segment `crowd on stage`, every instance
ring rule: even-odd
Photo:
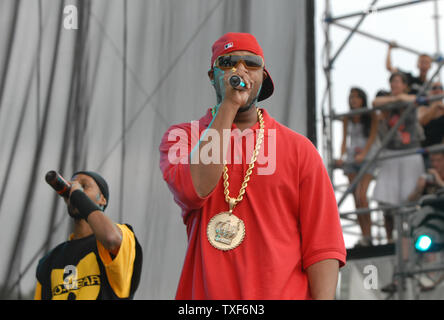
[[[353,191],[356,209],[368,208],[370,198],[377,201],[380,206],[395,208],[384,211],[385,229],[388,243],[393,243],[394,215],[398,206],[418,200],[424,195],[438,192],[444,188],[444,151],[428,152],[430,146],[444,145],[444,105],[442,96],[444,92],[442,83],[432,78],[430,70],[434,61],[429,55],[423,54],[418,57],[417,72],[410,72],[394,67],[391,60],[391,52],[397,45],[393,43],[389,45],[386,62],[386,68],[391,74],[388,80],[388,89],[379,91],[375,97],[368,97],[364,88],[354,87],[350,89],[349,100],[350,113],[342,118],[343,126],[343,139],[340,159],[336,160],[336,167],[341,168],[351,184],[360,173],[359,181]],[[365,247],[373,245],[371,230],[371,214],[358,214],[358,221],[363,235],[355,245]],[[368,194],[369,185],[374,179],[375,183],[373,194]],[[369,112],[360,113],[352,112],[366,107]],[[370,161],[374,156],[378,153],[378,161]],[[365,170],[364,174],[360,174],[361,169]]]

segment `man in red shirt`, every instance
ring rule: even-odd
[[[176,299],[334,299],[338,278],[338,271],[345,263],[346,253],[335,196],[327,173],[319,154],[310,141],[274,120],[267,111],[256,107],[257,102],[265,100],[273,93],[274,85],[265,66],[263,52],[253,35],[242,33],[228,33],[215,42],[209,75],[216,92],[218,104],[197,122],[174,125],[168,129],[160,144],[160,168],[177,204],[181,207],[183,220],[187,228],[188,247],[177,292]],[[230,82],[237,75],[238,83]]]

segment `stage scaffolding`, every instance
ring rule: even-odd
[[[369,5],[361,11],[339,16],[332,16],[332,5],[335,1],[325,0],[325,11],[323,19],[323,28],[325,41],[324,48],[324,62],[323,69],[326,82],[326,86],[321,103],[323,134],[323,140],[322,151],[327,163],[327,169],[336,193],[340,196],[338,202],[341,219],[351,223],[343,225],[343,231],[348,234],[357,235],[348,229],[357,226],[357,219],[353,217],[375,211],[396,210],[395,219],[395,229],[397,233],[397,240],[395,244],[395,251],[397,264],[394,277],[398,282],[397,298],[401,300],[408,298],[415,298],[412,292],[403,291],[401,287],[416,274],[430,272],[431,268],[417,268],[415,252],[409,247],[409,260],[403,260],[402,253],[402,236],[407,236],[403,226],[411,215],[417,210],[418,202],[412,203],[406,203],[399,206],[382,207],[366,209],[360,209],[350,212],[341,212],[341,206],[346,198],[363,177],[366,170],[377,161],[389,158],[379,156],[398,129],[405,121],[409,113],[413,112],[422,101],[422,96],[434,81],[438,80],[444,61],[441,51],[440,36],[440,29],[439,0],[427,0],[407,1],[385,6],[378,6],[378,0],[372,0]],[[336,114],[333,102],[333,85],[334,75],[332,71],[336,60],[353,37],[357,34],[368,39],[384,43],[388,45],[393,43],[393,41],[359,30],[366,17],[372,13],[398,9],[402,7],[419,5],[434,2],[434,12],[435,54],[429,54],[435,60],[431,70],[432,75],[420,89],[417,95],[417,100],[408,104],[397,123],[382,140],[377,152],[364,164],[354,181],[349,186],[337,186],[334,180],[335,163],[333,153],[333,143],[334,139],[333,122],[340,120],[345,116],[374,112],[379,109],[389,109],[389,106],[365,111],[356,111],[340,114]],[[331,41],[331,27],[336,27],[350,31],[348,35],[338,48],[336,52],[332,52]],[[444,144],[427,148],[422,148],[411,150],[404,150],[393,155],[390,157],[401,157],[413,154],[421,154],[444,150]],[[396,43],[396,48],[418,55],[423,52],[402,44]],[[359,19],[355,25],[349,26],[339,21],[354,17]],[[382,228],[384,224],[377,221],[376,226]],[[444,266],[440,266],[432,270],[444,270]],[[430,99],[442,99],[444,96],[437,96]],[[345,187],[345,191],[340,190]]]

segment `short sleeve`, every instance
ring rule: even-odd
[[[35,289],[34,300],[42,300],[42,287],[39,281],[37,281],[36,287]]]
[[[184,210],[196,210],[202,208],[204,204],[211,194],[202,199],[197,193],[192,180],[190,166],[189,156],[191,152],[191,137],[192,131],[189,126],[172,126],[164,135],[159,148],[160,152],[160,168],[163,174],[164,179],[173,194],[175,202]],[[197,135],[195,140],[197,141],[199,137]]]
[[[134,234],[128,226],[116,224],[122,232],[122,241],[118,252],[114,259],[112,259],[109,253],[98,240],[97,245],[100,258],[104,264],[108,281],[115,294],[120,298],[128,298],[137,290],[138,281],[133,281],[140,278],[141,260],[141,249]]]
[[[299,221],[301,233],[302,251],[302,266],[305,269],[315,263],[329,259],[335,259],[339,261],[340,267],[344,267],[346,260],[346,251],[339,216],[338,209],[333,188],[324,165],[317,151],[312,144],[308,140],[300,168],[300,194]]]
[[[52,298],[51,286],[49,277],[51,270],[49,263],[50,259],[48,259],[50,253],[49,253],[39,260],[36,271],[36,282],[37,280],[34,298],[36,300],[48,300]]]

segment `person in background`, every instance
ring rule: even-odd
[[[444,138],[444,106],[443,99],[437,101],[433,101],[427,106],[420,106],[418,109],[418,118],[419,122],[424,129],[425,139],[422,143],[423,148],[429,147],[433,145],[441,144]],[[427,96],[435,96],[444,94],[443,85],[439,82],[434,82]],[[428,154],[424,154],[424,159],[426,167],[430,168],[429,158]]]
[[[416,188],[409,197],[409,201],[418,201],[423,196],[436,194],[442,190],[444,190],[444,151],[433,153],[430,154],[430,167],[427,172],[427,174],[423,174],[418,180]],[[438,283],[440,283],[444,278],[443,272],[427,272],[429,273],[419,274],[419,280],[421,291],[428,291],[434,289]],[[442,254],[434,252],[425,253],[425,261],[429,263],[435,262],[441,258]],[[444,143],[443,139],[440,143]]]
[[[386,69],[392,74],[400,72],[404,74],[407,77],[408,91],[411,94],[417,94],[421,86],[427,81],[427,77],[428,73],[431,68],[433,60],[429,55],[423,54],[419,55],[417,63],[417,67],[419,72],[419,76],[413,76],[413,74],[409,72],[406,72],[393,66],[391,56],[392,49],[397,48],[396,42],[391,42],[387,53],[386,62]]]
[[[410,194],[415,188],[416,182],[420,175],[424,173],[424,163],[422,157],[416,153],[412,155],[392,158],[378,162],[379,170],[373,197],[382,205],[399,205],[407,201]],[[389,80],[391,89],[391,92],[379,91],[373,103],[373,107],[379,107],[391,105],[392,109],[383,111],[379,113],[379,131],[381,142],[388,133],[397,123],[408,105],[415,102],[416,96],[407,93],[408,89],[408,82],[406,76],[402,73],[398,72],[391,75]],[[409,114],[404,122],[398,129],[396,133],[386,146],[382,154],[384,156],[390,156],[402,150],[420,148],[420,139],[418,131],[419,125],[415,108],[415,110]],[[384,212],[386,235],[389,243],[393,243],[393,226],[394,228],[393,210],[387,210]]]
[[[419,200],[422,196],[431,194],[435,194],[438,190],[444,188],[444,151],[434,153],[430,154],[430,161],[431,167],[427,170],[427,174],[421,175],[418,179],[415,190],[411,193],[409,197],[409,201],[415,201]]]
[[[430,156],[431,167],[428,172],[421,175],[418,179],[415,188],[408,198],[410,202],[419,201],[423,196],[436,194],[440,189],[444,188],[444,151],[433,153]],[[429,272],[417,275],[421,291],[428,291],[434,289],[437,284],[443,280],[443,272]],[[413,245],[410,238],[406,237],[402,237],[402,247],[401,249],[403,262],[407,265],[409,257],[409,248]],[[398,284],[398,280],[393,280],[391,283],[381,288],[381,291],[387,293],[393,293],[397,291]],[[425,261],[429,263],[435,262],[440,258],[440,254],[433,252],[428,252],[424,254]]]
[[[345,174],[351,183],[356,177],[364,163],[373,155],[377,147],[377,129],[378,123],[376,113],[366,113],[361,115],[349,116],[343,118],[343,138],[341,150],[341,159],[337,161],[337,166],[343,168]],[[376,166],[372,165],[366,172],[358,184],[353,193],[356,209],[368,208],[368,202],[367,193],[370,182],[374,179]],[[357,246],[368,246],[372,245],[371,230],[371,215],[369,213],[357,215],[362,234],[362,238],[358,241]],[[351,88],[349,96],[349,105],[351,110],[368,109],[367,100],[367,94],[361,88]]]

